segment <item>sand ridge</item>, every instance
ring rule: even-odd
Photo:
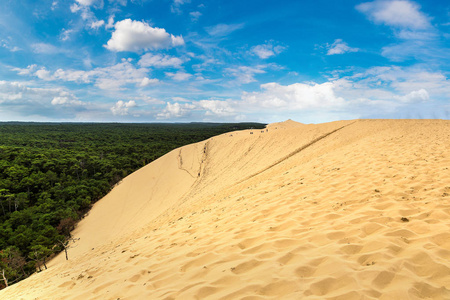
[[[50,268],[0,292],[0,299],[431,299],[450,299],[450,122],[439,120],[352,120],[313,125],[297,124],[292,121],[268,126],[266,130],[251,130],[229,133],[177,149],[126,178],[107,196],[96,204],[90,214],[79,225],[73,234],[80,239],[69,252],[71,260],[67,262],[60,257],[52,261]]]

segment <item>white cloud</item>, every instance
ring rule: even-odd
[[[33,52],[41,54],[55,54],[59,53],[64,52],[64,51],[50,44],[44,43],[36,43],[31,45]]]
[[[430,100],[430,98],[428,93],[425,89],[421,89],[419,90],[410,92],[409,94],[402,96],[398,97],[398,99],[402,102],[408,103],[412,103],[425,102]]]
[[[23,97],[23,95],[28,93],[33,90],[30,90],[24,85],[18,82],[14,82],[0,81],[0,103],[10,102],[24,98]]]
[[[11,45],[9,40],[0,40],[0,47],[6,48],[7,49],[12,52],[16,52],[21,50],[23,50],[16,46],[13,46]]]
[[[155,85],[159,83],[160,81],[157,79],[152,79],[145,77],[145,79],[144,77],[139,85],[141,87],[149,86],[151,85]]]
[[[417,30],[429,28],[431,26],[428,17],[420,11],[420,6],[414,2],[403,0],[396,0],[392,1],[378,0],[378,1],[363,3],[356,6],[357,10],[367,15],[369,19],[379,24],[383,24],[394,27]]]
[[[81,5],[86,6],[90,6],[95,4],[99,4],[103,5],[103,1],[95,0],[76,0],[76,2],[77,2]]]
[[[36,108],[41,107],[45,107],[48,105],[61,105],[63,104],[67,106],[82,106],[85,104],[78,100],[76,96],[69,92],[61,88],[41,88],[29,87],[26,83],[16,82],[0,81],[0,104],[8,104],[24,110],[23,113],[26,113],[26,109],[31,111]]]
[[[114,106],[110,108],[111,111],[113,115],[128,115],[129,108],[136,107],[136,103],[133,99],[127,102],[120,100],[116,102]]]
[[[331,55],[342,54],[352,52],[356,52],[360,50],[357,48],[353,48],[349,47],[347,43],[346,43],[341,39],[336,39],[332,45],[327,45],[328,51],[327,50],[327,55]]]
[[[429,70],[419,67],[414,67],[404,68],[396,66],[390,67],[374,67],[369,69],[362,73],[358,73],[348,78],[353,81],[356,81],[368,89],[379,88],[390,88],[395,90],[398,94],[403,95],[422,89],[434,96],[442,96],[450,94],[450,81],[442,72],[430,72]]]
[[[127,0],[110,0],[110,2],[116,2],[123,6],[126,6],[127,4]]]
[[[93,29],[97,29],[103,26],[106,23],[102,20],[97,20],[99,21],[93,21],[90,26]]]
[[[181,14],[181,10],[180,7],[184,4],[192,2],[189,0],[173,0],[173,2],[171,6],[171,11],[172,13],[176,13]]]
[[[264,65],[260,65],[253,67],[243,66],[227,68],[226,67],[225,72],[232,76],[236,77],[237,80],[239,84],[245,84],[249,83],[254,82],[257,80],[253,77],[257,74],[262,74],[267,72],[263,70],[266,66]]]
[[[338,107],[344,104],[344,99],[335,95],[333,82],[327,82],[322,84],[310,83],[312,84],[296,83],[291,85],[285,86],[273,82],[271,83],[263,84],[260,86],[262,90],[261,92],[254,92],[250,93],[244,92],[241,99],[248,105],[250,105],[256,108],[275,108],[285,110],[294,110],[313,109],[324,108],[328,109]]]
[[[70,7],[71,12],[74,13],[79,12],[77,11],[81,10],[82,7],[78,5],[75,3],[73,3]]]
[[[447,57],[448,49],[443,48],[438,42],[439,34],[430,22],[430,18],[420,11],[420,6],[414,2],[405,0],[383,1],[379,0],[374,2],[362,3],[355,8],[363,13],[372,21],[377,24],[383,24],[391,27],[395,35],[400,41],[382,48],[382,55],[387,58],[393,61],[403,61],[409,59],[413,59],[437,63],[442,59]]]
[[[157,118],[162,119],[167,119],[178,118],[183,117],[189,114],[194,108],[195,110],[195,105],[186,103],[182,104],[176,103],[172,103],[174,104],[167,102],[166,107],[161,113],[157,114]]]
[[[108,29],[113,28],[114,26],[114,17],[116,16],[112,15],[110,16],[109,16],[107,24],[105,24],[105,28]]]
[[[111,39],[107,43],[106,48],[112,51],[120,52],[121,51],[125,51],[138,52],[142,50],[149,50],[166,49],[182,45],[184,45],[184,41],[181,36],[177,36],[167,33],[165,29],[161,28],[152,27],[148,24],[144,22],[136,21],[130,19],[126,19],[115,24],[115,30],[112,35]]]
[[[35,72],[35,75],[39,78],[48,81],[53,80],[52,76],[50,71],[46,70],[45,68],[41,68]]]
[[[190,12],[191,20],[194,22],[198,21],[198,20],[200,17],[201,15],[202,17],[202,13],[198,11],[192,11],[194,12]]]
[[[60,39],[63,41],[65,41],[69,39],[71,34],[75,31],[72,29],[63,29],[60,35]]]
[[[151,97],[147,95],[142,94],[133,98],[136,100],[139,100],[144,102],[148,104],[165,104],[165,102],[157,98]]]
[[[274,56],[282,52],[285,48],[286,47],[280,46],[274,46],[273,44],[269,43],[267,44],[258,45],[253,47],[252,47],[251,51],[255,54],[262,59],[266,59],[272,56]]]
[[[145,68],[135,68],[127,59],[122,62],[112,66],[101,68],[96,68],[89,71],[68,69],[70,70],[59,69],[52,73],[43,67],[38,69],[36,65],[31,65],[24,69],[16,68],[12,69],[20,75],[34,75],[41,79],[48,81],[54,81],[59,80],[71,82],[86,83],[94,82],[97,87],[106,90],[117,90],[121,89],[128,84],[134,84],[137,86],[145,86],[158,83],[158,79],[149,79],[147,73],[148,75],[149,70]]]
[[[37,65],[35,64],[31,65],[28,65],[27,68],[22,69],[20,68],[13,68],[12,70],[17,72],[19,76],[20,75],[24,76],[27,75],[33,75],[37,67]]]
[[[176,57],[172,57],[168,55],[159,54],[145,53],[147,54],[143,55],[139,61],[139,65],[143,67],[150,67],[163,68],[167,67],[180,68],[183,63],[181,59]]]
[[[51,104],[54,105],[73,106],[81,106],[85,104],[81,101],[80,101],[74,96],[67,93],[65,95],[57,96],[52,99]]]
[[[173,80],[178,81],[183,81],[188,80],[191,76],[192,78],[192,74],[187,73],[183,71],[179,71],[175,73],[171,72],[165,72],[165,75],[172,78]]]
[[[238,24],[219,24],[214,26],[208,27],[205,28],[209,35],[217,37],[221,37],[226,36],[237,30],[242,29],[244,26],[243,22]]]
[[[190,100],[182,97],[172,97],[171,99],[176,102],[191,102]]]
[[[235,114],[235,109],[231,106],[229,102],[225,101],[215,100],[201,100],[197,102],[198,106],[206,110],[206,111],[205,115],[209,116],[211,115],[215,115],[221,117],[227,116],[231,116]]]

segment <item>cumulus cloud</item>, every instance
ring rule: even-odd
[[[187,80],[192,77],[192,74],[187,73],[183,71],[179,71],[175,73],[171,72],[165,72],[165,75],[172,78],[173,80],[178,81],[183,81]]]
[[[327,45],[328,51],[327,50],[327,55],[331,55],[342,54],[350,52],[356,52],[360,50],[357,48],[352,48],[348,46],[348,44],[341,39],[336,39],[333,44],[329,45]]]
[[[262,90],[261,92],[254,92],[250,93],[244,92],[241,99],[247,104],[255,107],[270,108],[275,108],[289,110],[297,110],[310,109],[325,108],[329,109],[338,107],[344,104],[344,99],[335,95],[333,82],[328,82],[321,84],[312,83],[312,84],[297,83],[285,86],[273,82],[271,83],[263,84],[260,86]]]
[[[111,111],[113,115],[128,115],[129,108],[136,107],[136,103],[133,99],[127,102],[120,100],[116,102],[114,106],[110,108]]]
[[[235,110],[230,103],[226,101],[214,100],[201,100],[197,102],[197,105],[201,108],[205,109],[206,111],[205,115],[208,116],[214,115],[220,117],[231,116],[235,114]]]
[[[226,100],[234,115],[241,115],[250,112],[269,116],[274,114],[289,115],[295,114],[313,122],[322,121],[327,121],[345,118],[379,117],[396,113],[404,116],[411,112],[421,115],[421,108],[437,106],[439,102],[446,102],[450,91],[450,81],[440,72],[435,73],[415,68],[389,67],[375,67],[362,72],[339,78],[335,77],[324,83],[307,82],[284,85],[273,82],[260,85],[261,91],[243,92],[240,101]]]
[[[428,93],[425,89],[421,89],[419,90],[413,91],[409,93],[406,95],[399,97],[398,98],[400,101],[408,103],[412,103],[425,102],[430,100],[430,98]]]
[[[142,87],[158,84],[160,81],[157,79],[152,79],[145,77],[145,79],[144,77],[139,85],[141,87]]]
[[[428,17],[420,11],[420,6],[412,1],[402,0],[387,1],[383,0],[378,0],[376,1],[363,3],[356,6],[357,10],[363,13],[371,20],[376,23],[395,27],[413,29],[426,29],[431,26]]]
[[[115,23],[115,31],[114,31],[111,38],[105,46],[108,50],[119,52],[124,51],[138,52],[144,50],[151,50],[166,49],[178,46],[185,45],[182,36],[175,36],[166,32],[166,30],[162,28],[152,27],[147,23],[139,21],[134,21],[130,19],[126,19]]]
[[[238,24],[219,24],[214,26],[208,27],[205,28],[205,29],[209,35],[217,37],[221,37],[226,36],[237,30],[242,29],[244,26],[243,22]]]
[[[164,67],[180,68],[183,63],[181,59],[176,57],[172,57],[168,55],[159,54],[145,53],[147,54],[143,55],[139,61],[139,65],[143,67],[147,67],[166,68]]]
[[[74,106],[76,106],[84,105],[85,104],[81,101],[80,101],[74,96],[66,92],[67,93],[61,93],[61,95],[59,96],[54,97],[51,102],[52,105]]]
[[[256,55],[262,59],[266,59],[272,56],[274,56],[282,52],[285,48],[286,47],[280,46],[274,46],[273,44],[269,43],[267,44],[258,45],[253,47],[252,47],[251,51]]]
[[[35,72],[35,75],[39,78],[45,80],[52,80],[52,76],[50,71],[46,70],[45,68],[41,68]]]
[[[178,118],[183,117],[189,115],[192,110],[195,109],[195,105],[187,103],[182,104],[178,103],[177,102],[172,104],[168,102],[165,108],[161,113],[157,114],[157,118],[162,119],[167,119]]]

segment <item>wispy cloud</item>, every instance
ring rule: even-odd
[[[180,68],[184,61],[180,58],[162,54],[157,54],[147,53],[143,55],[139,61],[139,65],[142,67],[146,67],[167,68]]]
[[[378,1],[362,3],[356,6],[357,10],[367,15],[369,19],[378,24],[383,24],[405,30],[422,30],[430,28],[431,26],[429,19],[425,14],[420,11],[420,6],[416,3],[411,1],[403,0],[385,1],[387,0],[376,0]]]
[[[128,115],[128,113],[129,109],[134,107],[136,106],[136,102],[133,100],[126,102],[120,100],[116,102],[114,106],[110,108],[111,111],[113,115]]]
[[[27,119],[31,117],[44,119],[48,116],[54,115],[58,113],[64,117],[73,118],[80,109],[84,110],[87,104],[77,98],[74,94],[67,90],[62,88],[42,88],[34,87],[22,82],[14,82],[0,81],[0,103],[2,107],[7,108],[6,114],[0,108],[0,115],[3,120],[16,120]]]
[[[171,7],[171,12],[174,13],[181,14],[181,6],[187,3],[189,3],[192,1],[190,0],[173,0]]]
[[[216,37],[222,37],[230,35],[231,33],[244,27],[244,23],[241,23],[237,24],[219,24],[214,26],[206,27],[205,29],[209,35]]]
[[[201,12],[197,11],[192,11],[194,12],[190,12],[191,19],[193,22],[197,22],[198,20],[202,14]]]
[[[387,1],[377,0],[378,1],[363,3],[356,6],[357,10],[365,14],[368,18],[376,24],[382,24],[390,27],[394,33],[399,42],[382,47],[382,55],[393,61],[404,61],[410,59],[423,60],[438,59],[442,57],[447,50],[442,51],[441,47],[437,43],[438,36],[437,31],[430,22],[431,18],[421,11],[421,7],[415,2],[404,0]]]
[[[59,48],[51,44],[45,43],[34,43],[36,44],[32,44],[31,47],[34,53],[43,54],[50,54],[48,55],[60,53],[67,52],[66,50]]]
[[[230,67],[225,69],[225,73],[236,78],[236,82],[239,84],[245,84],[253,82],[256,82],[255,75],[258,74],[263,74],[267,72],[263,69],[267,69],[267,65],[259,65],[255,66],[244,66]]]
[[[105,22],[103,20],[99,20],[97,21],[93,21],[90,26],[93,29],[97,29],[103,26],[104,24],[105,26]]]
[[[170,77],[171,78],[176,81],[185,81],[191,78],[192,76],[192,74],[187,73],[183,71],[179,71],[175,73],[171,72],[165,72],[166,76]]]
[[[21,51],[22,49],[16,46],[11,45],[11,42],[8,40],[0,40],[0,47],[6,48],[7,49],[12,52],[14,52]]]
[[[327,50],[327,55],[334,55],[347,53],[352,52],[357,52],[360,50],[357,48],[353,48],[348,46],[348,44],[341,39],[336,39],[331,45],[327,45],[328,51]]]
[[[136,86],[145,86],[157,83],[158,80],[148,78],[149,69],[143,68],[137,68],[128,61],[126,60],[122,62],[108,67],[98,68],[89,71],[68,69],[69,70],[59,69],[53,72],[52,72],[43,67],[39,68],[35,65],[31,65],[24,69],[16,68],[12,69],[20,75],[32,75],[46,81],[60,81],[82,83],[89,83],[94,82],[97,87],[104,90],[117,90],[122,89],[128,84],[133,84]]]

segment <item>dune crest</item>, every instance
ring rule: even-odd
[[[274,128],[287,129],[300,127],[305,125],[305,124],[288,119],[288,120],[282,122],[272,123],[267,125],[267,128],[276,129]]]
[[[177,149],[127,177],[104,198],[98,202],[73,233],[78,240],[69,251],[70,260],[66,262],[61,255],[52,261],[48,269],[0,292],[0,299],[422,299],[450,299],[450,122],[441,120],[354,120],[308,125],[289,121],[268,125],[267,129],[232,132]]]

